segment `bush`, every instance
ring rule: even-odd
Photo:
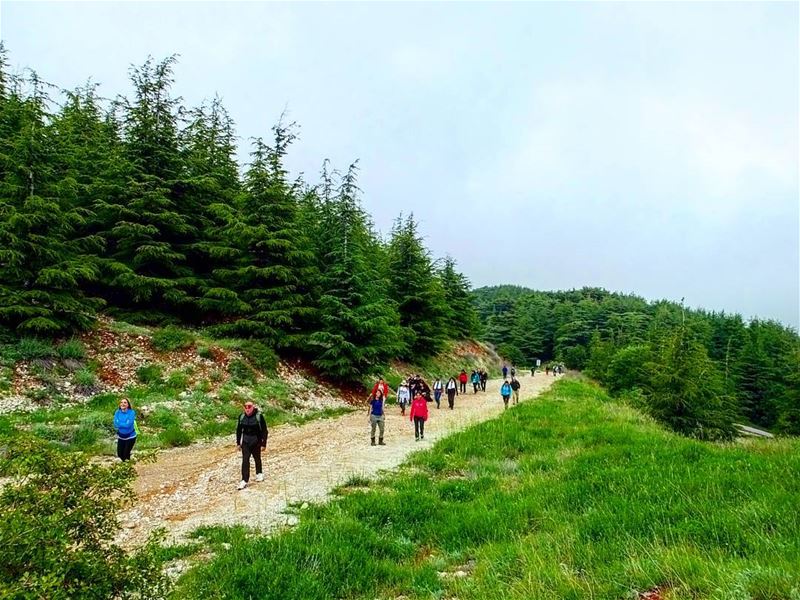
[[[81,425],[73,431],[71,442],[73,446],[82,450],[87,450],[96,444],[100,436],[100,432],[97,429],[90,425]]]
[[[9,344],[4,346],[2,350],[3,360],[10,362],[25,360],[43,359],[52,358],[55,354],[55,349],[52,343],[34,338],[22,338],[15,344]]]
[[[161,433],[160,437],[163,444],[169,447],[184,447],[190,445],[193,440],[191,434],[186,430],[176,425],[171,427],[170,427]]]
[[[172,390],[181,391],[185,390],[189,383],[189,375],[183,371],[173,371],[167,378],[165,385]]]
[[[240,345],[240,350],[252,366],[259,370],[269,372],[274,372],[277,367],[279,359],[276,353],[268,346],[262,342],[255,340],[248,340]]]
[[[240,359],[234,359],[229,363],[228,372],[233,380],[239,383],[255,383],[256,375],[253,369],[244,361]]]
[[[210,347],[205,346],[201,346],[197,348],[197,353],[200,357],[205,359],[212,360],[214,355]]]
[[[82,369],[75,372],[73,376],[73,384],[82,388],[92,388],[96,385],[97,381],[95,374],[90,369]]]
[[[149,427],[165,429],[179,429],[179,423],[180,419],[178,414],[174,411],[162,406],[159,406],[150,414],[143,418]]]
[[[151,342],[154,349],[163,352],[171,351],[188,348],[194,344],[195,339],[193,334],[185,330],[173,326],[169,326],[155,332],[152,337]]]
[[[86,356],[86,351],[84,345],[80,340],[74,338],[60,344],[56,349],[58,356],[63,359],[83,360]]]
[[[138,381],[146,385],[152,383],[156,383],[162,381],[163,369],[161,365],[151,363],[141,367],[136,370],[136,376]]]
[[[117,514],[121,501],[134,501],[131,485],[134,473],[131,463],[116,463],[108,467],[89,462],[83,454],[58,451],[26,435],[0,452],[0,473],[11,477],[0,492],[0,581],[0,598],[158,598],[166,595],[167,581],[161,571],[162,565],[157,556],[155,540],[136,553],[128,553],[108,540],[113,540],[118,529]]]

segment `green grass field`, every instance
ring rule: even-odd
[[[271,598],[307,600],[336,598],[601,599],[639,598],[644,592],[658,590],[659,598],[704,599],[800,599],[800,443],[796,440],[757,440],[724,445],[697,442],[669,433],[635,411],[613,401],[591,384],[564,380],[545,395],[507,411],[502,416],[439,442],[433,449],[415,455],[400,471],[379,481],[340,487],[342,497],[328,505],[303,509],[299,526],[269,539],[240,528],[199,530],[198,539],[215,553],[214,559],[191,570],[179,581],[174,598]]]

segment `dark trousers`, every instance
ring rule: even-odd
[[[242,441],[241,447],[242,455],[242,480],[249,483],[250,467],[250,460],[251,454],[255,461],[256,471],[257,474],[262,473],[261,447],[260,443],[257,439],[255,442],[248,442]]]
[[[480,383],[481,387],[481,390],[484,391],[486,390],[486,385],[487,381],[484,379],[482,379]]]
[[[418,439],[424,437],[424,428],[425,420],[421,417],[416,417],[415,415],[414,419],[415,433],[415,437]]]
[[[440,390],[436,390],[435,392],[434,390],[434,397],[436,404],[437,410],[440,406],[440,404],[442,393]]]
[[[478,382],[474,382],[473,385],[475,395],[476,394],[478,390],[479,386],[479,384]]]
[[[117,456],[123,461],[130,460],[131,452],[134,446],[136,441],[136,437],[128,439],[117,439]]]
[[[466,391],[466,382],[459,382],[460,384],[460,391],[461,393],[465,393]]]
[[[454,406],[455,390],[448,390],[448,404],[450,409],[453,409]]]

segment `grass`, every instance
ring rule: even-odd
[[[440,441],[432,450],[415,454],[399,472],[350,491],[327,506],[311,506],[302,511],[298,527],[273,537],[256,536],[242,528],[218,528],[203,539],[216,558],[193,569],[179,581],[174,598],[261,598],[302,599],[345,598],[574,599],[636,599],[645,591],[659,589],[665,599],[800,599],[800,443],[797,439],[756,440],[724,445],[699,442],[667,432],[636,411],[609,399],[601,390],[587,383],[563,380],[545,395],[511,409],[501,416]]]

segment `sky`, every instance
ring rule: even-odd
[[[714,310],[780,321],[796,329],[800,326],[800,121],[799,5],[793,2],[634,2],[464,3],[10,2],[0,2],[0,30],[12,69],[34,68],[41,78],[66,89],[94,80],[105,97],[130,93],[128,67],[177,53],[174,92],[190,107],[219,95],[238,126],[241,162],[247,161],[249,138],[265,136],[283,113],[301,127],[286,162],[292,172],[315,184],[324,158],[341,171],[358,159],[362,202],[380,232],[388,232],[397,215],[413,213],[433,257],[452,256],[474,286],[513,284],[547,291],[592,286]]]

